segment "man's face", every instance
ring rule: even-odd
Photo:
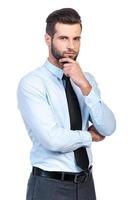
[[[74,25],[67,24],[57,23],[55,27],[56,32],[55,33],[53,37],[52,39],[51,37],[51,43],[50,52],[53,57],[58,61],[62,58],[65,57],[69,57],[73,59],[74,60],[76,60],[77,57],[79,52],[80,44],[80,40],[81,28],[79,24],[72,24]]]

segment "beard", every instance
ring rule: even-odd
[[[62,58],[66,57],[64,55],[66,52],[65,51],[61,52],[55,47],[53,43],[51,45],[51,52],[54,58],[58,61]],[[73,56],[70,56],[68,57],[74,60],[76,60],[78,55],[79,54],[73,51],[75,50],[70,50],[72,49],[68,50],[68,52],[71,52],[69,53],[73,52],[77,55]]]

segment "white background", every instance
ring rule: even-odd
[[[24,200],[26,191],[27,180],[31,169],[29,158],[29,152],[31,148],[31,144],[26,131],[19,112],[17,109],[16,91],[20,78],[30,71],[43,64],[47,56],[47,48],[44,41],[45,24],[45,20],[49,13],[56,9],[64,7],[72,7],[78,10],[83,20],[83,27],[81,51],[79,57],[79,61],[83,70],[91,72],[95,77],[99,85],[103,99],[113,111],[117,120],[117,129],[113,136],[109,137],[103,142],[93,144],[94,166],[94,176],[98,200],[134,200],[134,195],[133,191],[134,183],[134,152],[133,147],[134,133],[133,129],[134,119],[134,98],[133,94],[134,80],[133,70],[134,64],[134,8],[132,0],[114,0],[110,1],[106,0],[82,1],[74,0],[66,1],[60,0],[54,1],[36,0],[4,0],[0,5],[0,123],[0,188],[0,198],[4,200]]]

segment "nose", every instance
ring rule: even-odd
[[[73,40],[69,40],[68,43],[68,49],[74,49],[74,41]]]

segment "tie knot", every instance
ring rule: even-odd
[[[70,79],[71,78],[67,77],[64,73],[62,79],[66,81],[70,81]]]

